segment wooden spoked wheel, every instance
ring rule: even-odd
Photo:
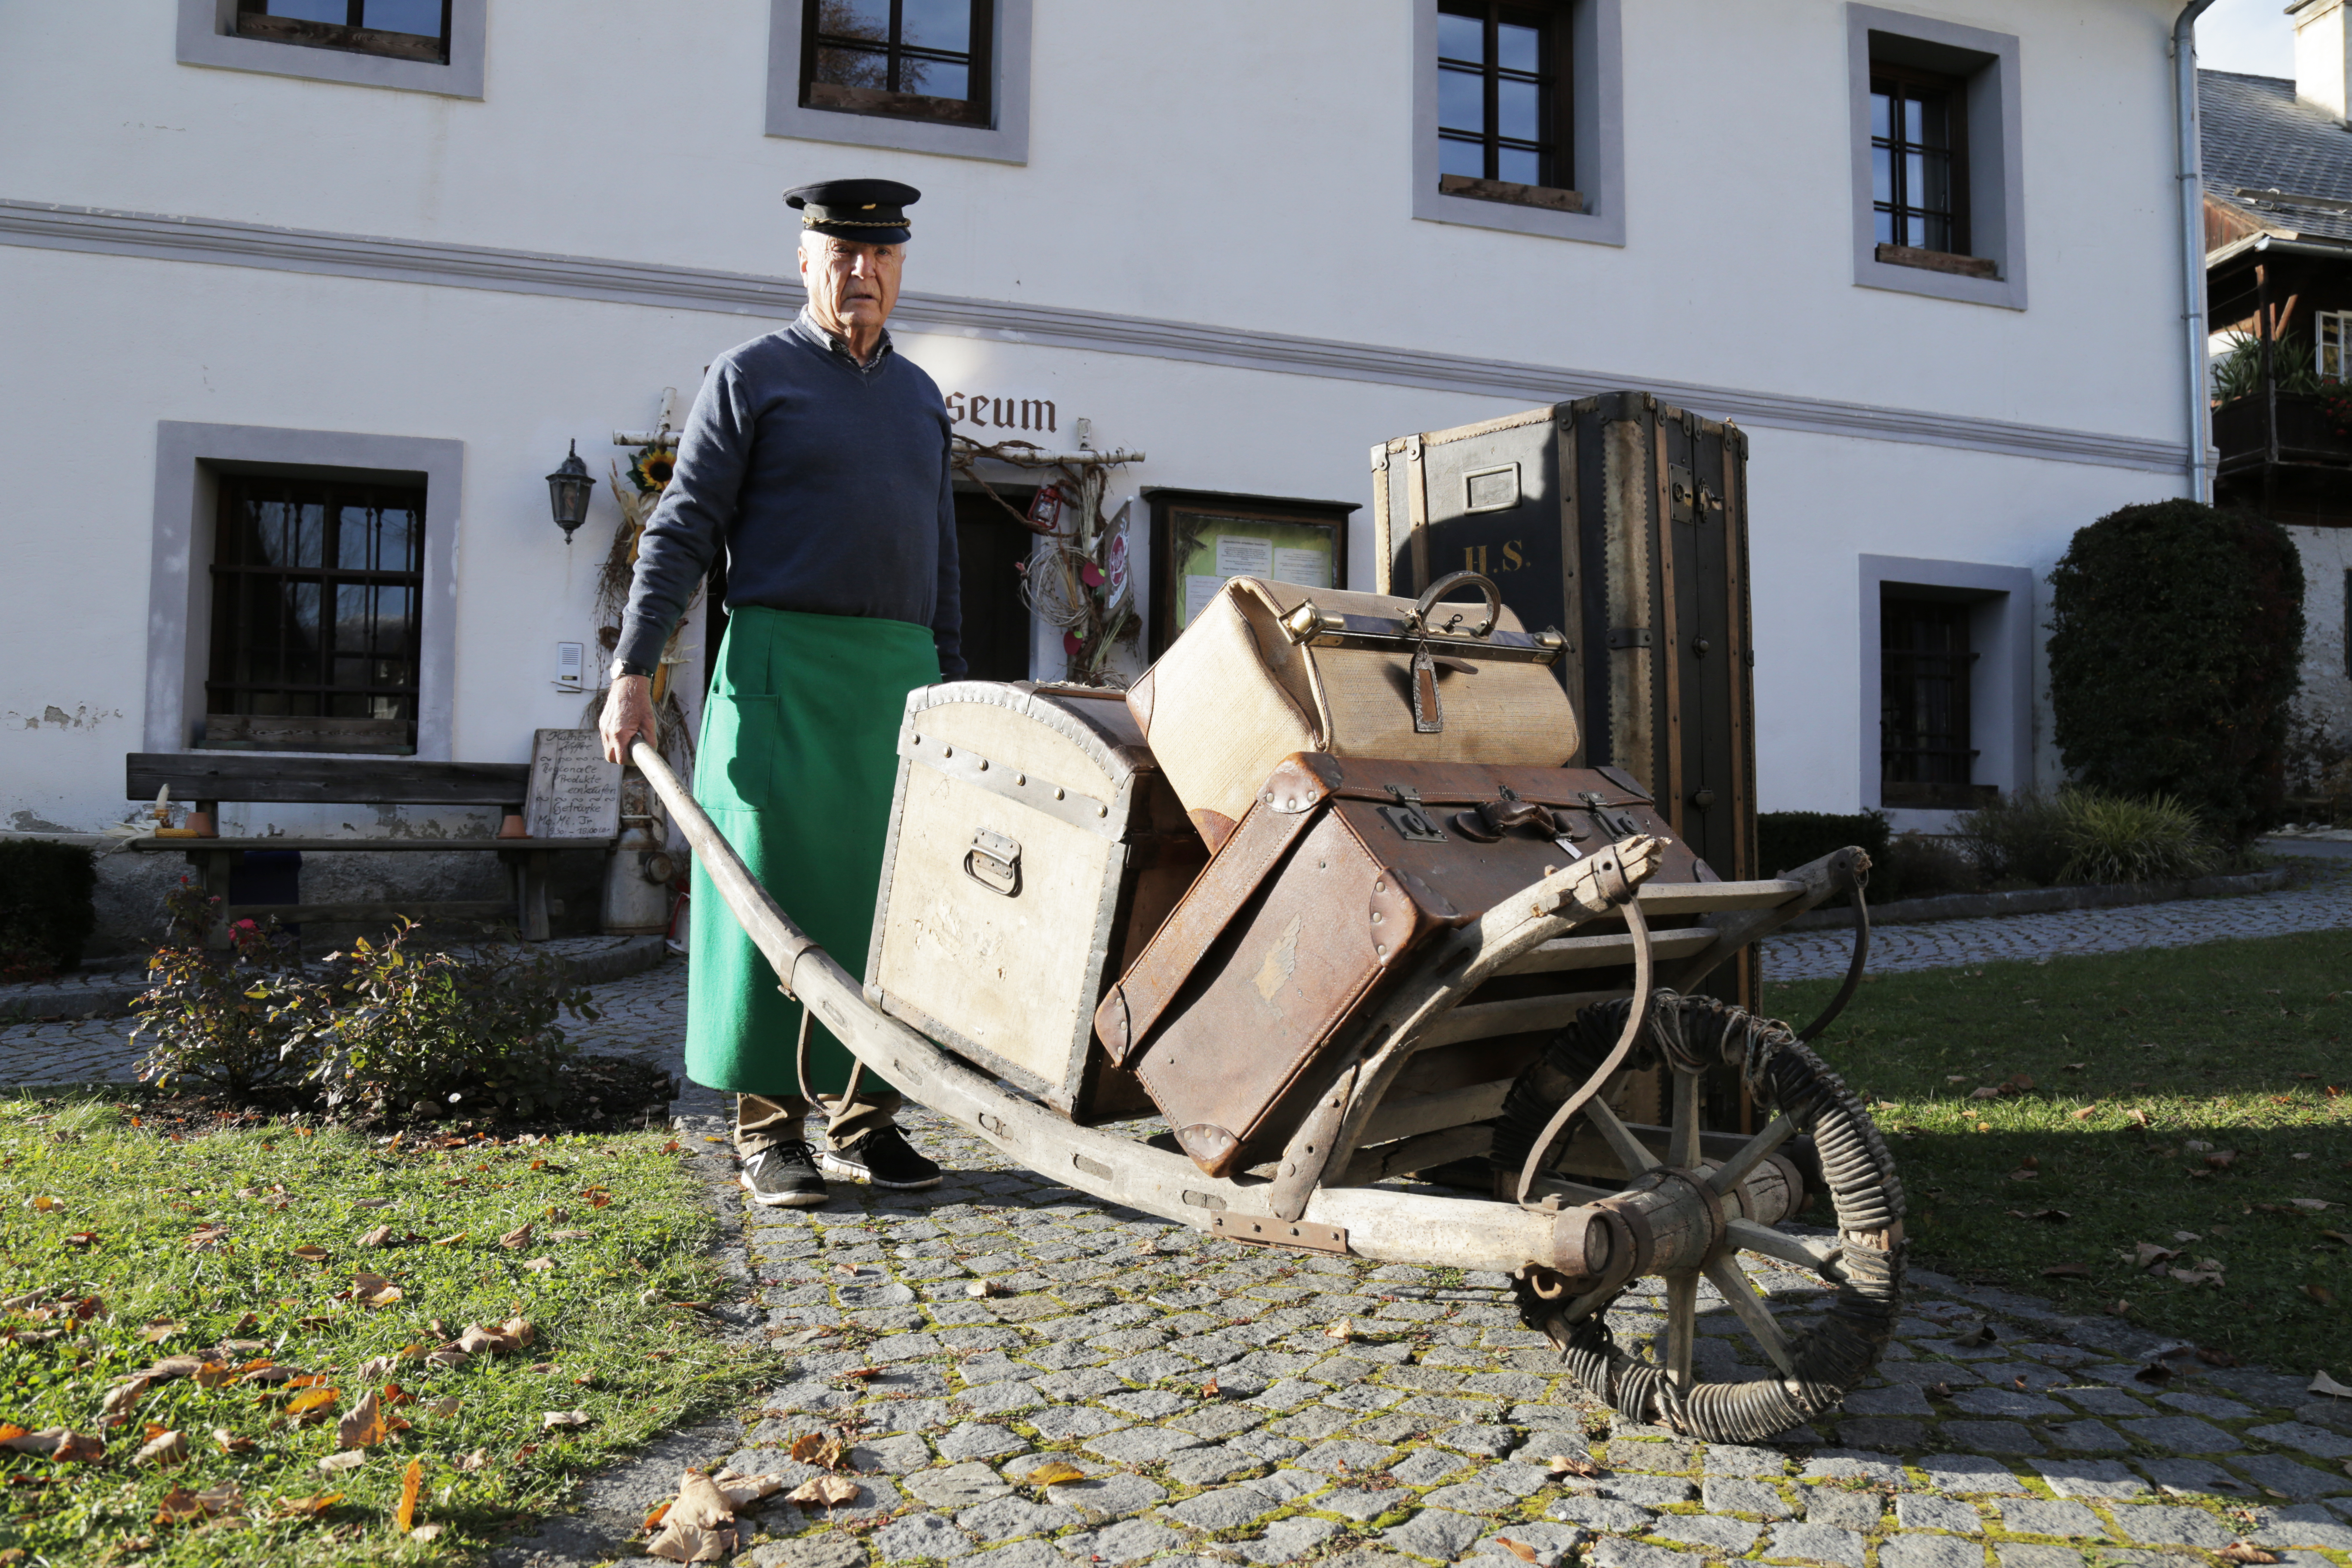
[[[1831,1410],[1876,1363],[1892,1329],[1900,1292],[1902,1190],[1877,1130],[1843,1083],[1783,1026],[1709,997],[1658,992],[1630,1067],[1660,1066],[1669,1070],[1671,1110],[1663,1149],[1639,1136],[1596,1094],[1570,1122],[1570,1150],[1604,1148],[1622,1172],[1617,1189],[1547,1177],[1538,1191],[1570,1215],[1580,1205],[1605,1235],[1586,1248],[1593,1271],[1580,1279],[1530,1267],[1516,1281],[1523,1316],[1559,1345],[1577,1381],[1626,1415],[1714,1441],[1754,1441]],[[1496,1134],[1496,1164],[1515,1169],[1549,1118],[1608,1056],[1632,1005],[1624,1000],[1588,1008],[1515,1084]],[[1702,1279],[1712,1285],[1779,1376],[1735,1382],[1702,1380],[1694,1365]],[[1777,1111],[1769,1124],[1717,1160],[1706,1157],[1700,1126],[1702,1074],[1717,1066],[1737,1067],[1755,1100]],[[1793,1338],[1774,1317],[1737,1261],[1740,1251],[1757,1252],[1819,1278],[1832,1294],[1828,1312]],[[1605,1316],[1636,1278],[1662,1279],[1665,1326],[1644,1358],[1617,1345]],[[1799,1237],[1779,1226],[1802,1202],[1802,1180],[1782,1146],[1808,1134],[1835,1214],[1836,1239]]]

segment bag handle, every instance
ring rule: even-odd
[[[1486,616],[1484,624],[1468,633],[1470,637],[1482,639],[1490,636],[1499,620],[1502,605],[1498,588],[1488,577],[1474,572],[1462,571],[1450,574],[1439,579],[1423,593],[1404,619],[1408,628],[1425,632],[1430,615],[1445,595],[1464,585],[1476,585],[1486,600]]]

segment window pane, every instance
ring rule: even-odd
[[[1440,138],[1440,173],[1475,178],[1486,178],[1484,146],[1482,142],[1448,138]]]
[[[1874,241],[1879,244],[1895,244],[1894,217],[1890,212],[1881,209],[1874,213]]]
[[[1885,204],[1893,202],[1894,196],[1892,186],[1892,154],[1887,149],[1874,146],[1872,152],[1872,190],[1874,202]]]
[[[267,0],[264,12],[271,16],[341,25],[348,23],[349,9],[346,0]]]
[[[368,510],[361,505],[334,508],[332,563],[337,568],[346,570],[366,570],[369,566],[370,531]]]
[[[969,99],[969,67],[960,63],[946,63],[918,58],[904,58],[902,62],[900,91],[961,100]]]
[[[1541,69],[1541,32],[1534,26],[1503,23],[1496,27],[1496,64],[1508,69],[1536,72]]]
[[[879,51],[826,47],[817,50],[814,79],[819,82],[847,87],[883,89],[887,86],[887,55]]]
[[[888,42],[888,0],[818,0],[816,30],[823,37],[870,40],[880,44]]]
[[[1441,13],[1438,18],[1438,52],[1442,58],[1485,64],[1484,24],[1480,18]]]
[[[1498,150],[1498,177],[1506,181],[1532,185],[1543,184],[1539,153],[1528,150],[1505,147]]]
[[[442,29],[442,0],[365,0],[362,25],[369,28],[422,35],[438,38]]]
[[[908,46],[954,53],[968,53],[971,50],[972,0],[902,0],[900,42]]]
[[[1439,127],[1481,134],[1486,130],[1484,102],[1484,75],[1441,68],[1439,74]]]
[[[1871,133],[1874,138],[1885,139],[1891,135],[1892,122],[1892,112],[1888,92],[1882,90],[1874,90],[1871,100]]]
[[[1925,173],[1926,159],[1924,153],[1911,153],[1905,155],[1903,165],[1903,176],[1905,183],[1906,205],[1916,207],[1929,205],[1923,197],[1927,186]]]
[[[1943,94],[1926,94],[1914,103],[1912,114],[1915,124],[1915,139],[1924,145],[1940,149],[1948,146],[1946,102]]]
[[[1536,83],[1505,79],[1496,83],[1497,130],[1501,135],[1521,141],[1540,140],[1540,90]]]
[[[1918,105],[1916,100],[1907,91],[1898,92],[1896,103],[1897,110],[1896,134],[1898,139],[1906,142],[1916,142],[1918,127]]]
[[[320,504],[312,502],[300,505],[294,523],[290,543],[291,564],[303,567],[319,567],[324,564],[325,508]]]
[[[1915,154],[1920,164],[1920,174],[1911,196],[1912,204],[1937,213],[1949,213],[1951,206],[1948,157],[1931,154]]]

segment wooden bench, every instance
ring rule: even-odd
[[[548,877],[554,853],[570,849],[609,849],[610,838],[363,838],[348,837],[151,837],[130,841],[132,851],[184,854],[205,890],[221,900],[222,921],[215,940],[225,942],[228,921],[272,914],[284,922],[389,920],[393,917],[488,920],[512,917],[524,941],[543,941],[549,936]],[[444,763],[356,755],[347,757],[199,752],[126,755],[126,798],[152,801],[163,788],[203,812],[216,813],[219,803],[351,805],[488,805],[503,814],[522,812],[530,773],[528,764]],[[428,900],[238,906],[228,903],[230,875],[247,849],[345,852],[489,851],[509,867],[515,889],[512,900]]]

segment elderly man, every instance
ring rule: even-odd
[[[674,476],[644,534],[601,726],[608,757],[620,761],[633,737],[655,735],[649,677],[695,586],[724,546],[729,622],[706,708],[694,793],[752,871],[817,943],[853,970],[866,958],[896,773],[895,738],[909,690],[961,673],[958,561],[949,462],[950,420],[932,378],[895,353],[885,325],[898,297],[913,187],[861,178],[802,186],[784,198],[803,215],[799,259],[808,303],[789,327],[734,348],[710,367],[681,436]],[[826,1199],[821,1171],[898,1190],[937,1185],[940,1168],[911,1148],[893,1122],[900,1097],[816,1024],[807,1077],[796,1070],[794,1044],[803,1009],[780,994],[771,969],[695,866],[686,1068],[694,1081],[738,1094],[735,1136],[742,1185],[758,1205],[812,1206]],[[821,1108],[830,1148],[814,1152],[803,1123]]]

